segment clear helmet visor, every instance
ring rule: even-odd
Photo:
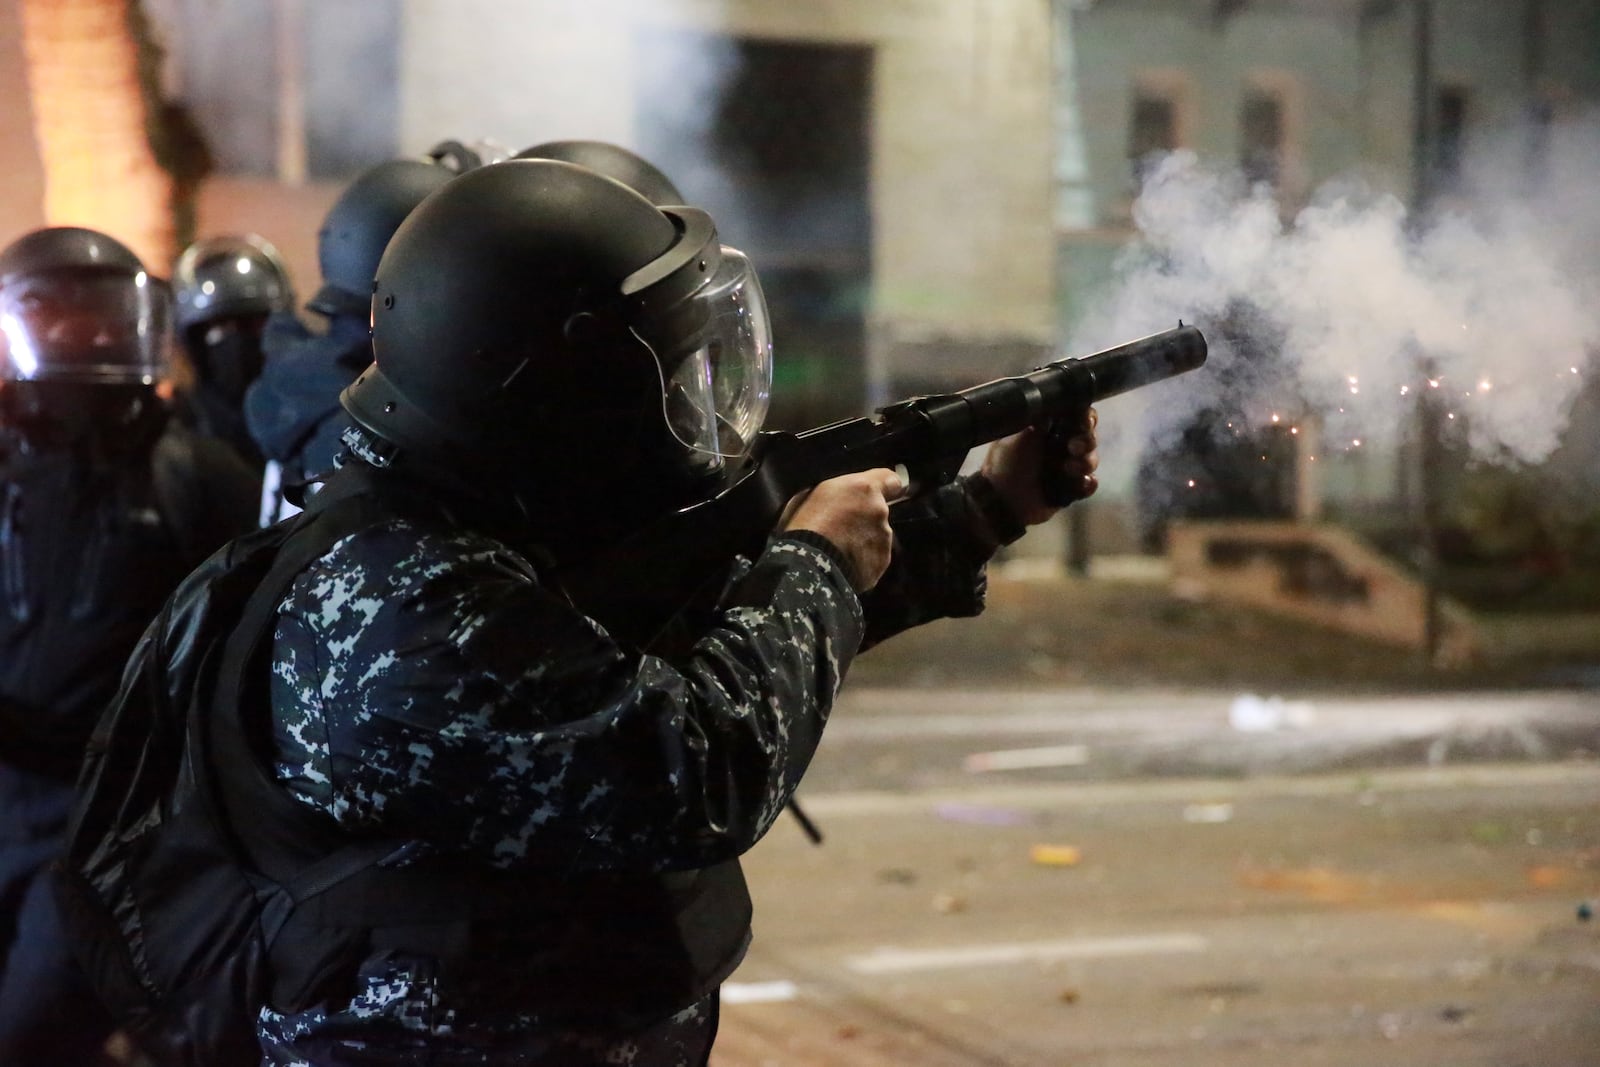
[[[293,300],[286,269],[273,246],[253,236],[207,238],[192,245],[181,255],[173,271],[173,283],[176,325],[182,330],[200,322],[225,317],[264,315],[291,308]]]
[[[706,468],[718,468],[745,455],[764,422],[769,407],[772,378],[772,346],[767,309],[759,281],[746,255],[723,245],[718,269],[692,298],[703,306],[706,321],[694,347],[664,371],[664,415],[676,439]]]
[[[151,384],[166,373],[169,292],[165,283],[142,272],[138,274],[53,272],[12,280],[0,289],[0,380],[59,380]]]

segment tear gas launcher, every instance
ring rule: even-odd
[[[718,592],[736,555],[757,553],[793,495],[826,479],[876,468],[905,468],[914,494],[952,481],[970,450],[1036,425],[1050,430],[1055,422],[1122,393],[1196,369],[1206,361],[1207,344],[1197,327],[1181,326],[1084,357],[1062,359],[1017,376],[1000,378],[951,393],[915,397],[881,408],[875,415],[845,420],[800,432],[767,431],[759,434],[738,480],[710,500],[669,514],[593,557],[561,570],[562,581],[576,604],[621,640],[649,649],[682,609]],[[1060,501],[1065,490],[1046,484],[1046,497]]]

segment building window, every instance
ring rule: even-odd
[[[1283,102],[1278,93],[1258,88],[1247,89],[1242,101],[1239,115],[1240,137],[1240,166],[1246,180],[1253,185],[1263,184],[1276,188],[1282,183],[1285,142],[1285,120]]]
[[[1154,163],[1163,155],[1179,146],[1177,104],[1172,95],[1142,89],[1136,92],[1132,105],[1129,141],[1129,155],[1133,179],[1136,185],[1142,185]]]
[[[1457,86],[1440,86],[1436,92],[1434,122],[1434,168],[1435,190],[1446,193],[1456,191],[1460,185],[1469,114],[1469,93],[1465,88]]]

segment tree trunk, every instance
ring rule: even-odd
[[[50,225],[78,225],[100,230],[126,243],[155,274],[166,275],[181,244],[192,238],[192,207],[199,180],[209,166],[204,147],[185,113],[162,98],[157,75],[159,55],[137,0],[22,0],[20,9],[36,135],[45,174],[45,218]]]

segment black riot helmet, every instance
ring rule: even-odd
[[[563,140],[547,142],[524,149],[513,157],[517,159],[542,159],[563,161],[580,165],[622,182],[658,206],[685,204],[686,200],[669,178],[652,163],[630,150],[608,142],[588,140]]]
[[[147,446],[166,418],[156,394],[154,385],[167,374],[170,294],[165,282],[148,274],[136,254],[104,233],[76,227],[53,227],[30,232],[0,252],[0,416],[4,437],[40,444],[78,440],[93,435],[112,448],[134,450]]]
[[[213,236],[192,243],[180,256],[173,271],[175,326],[181,335],[192,328],[221,319],[264,317],[293,307],[293,293],[286,266],[275,248],[257,234]]]
[[[170,297],[166,283],[148,274],[139,258],[123,244],[100,232],[77,227],[51,227],[30,232],[0,252],[0,378],[8,382],[41,381],[150,386],[167,373],[167,338]]]
[[[509,148],[490,138],[480,138],[467,141],[449,139],[438,142],[426,153],[427,158],[457,174],[511,158],[513,154]]]
[[[456,175],[451,168],[426,159],[393,159],[369,168],[345,189],[325,216],[318,234],[318,258],[323,285],[306,306],[325,315],[345,314],[366,317],[376,268],[390,238],[409,213],[427,196]]]
[[[374,362],[343,395],[344,406],[377,441],[363,453],[368,460],[447,472],[482,495],[517,501],[550,544],[605,538],[633,523],[702,498],[744,452],[765,414],[772,376],[766,309],[756,276],[743,254],[719,245],[711,217],[695,208],[658,208],[625,185],[580,166],[554,161],[514,160],[467,173],[422,205],[396,234],[380,264],[372,307]]]

